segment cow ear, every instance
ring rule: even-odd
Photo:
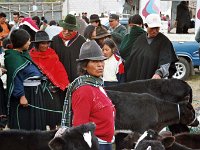
[[[49,142],[49,146],[51,149],[52,150],[63,150],[65,142],[63,138],[59,137],[56,137]]]
[[[86,142],[91,149],[92,145],[92,136],[90,131],[88,132],[83,133],[83,137]]]
[[[170,137],[165,137],[162,139],[162,143],[166,149],[167,148],[168,148],[172,146],[175,141],[175,138],[172,136],[168,136]]]

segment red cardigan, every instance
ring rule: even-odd
[[[104,89],[103,88],[95,87],[88,85],[84,85],[86,86],[82,86],[73,92],[72,97],[72,101],[73,121],[73,126],[77,126],[86,123],[90,122],[94,122],[96,125],[95,135],[99,138],[105,141],[110,142],[111,142],[114,135],[114,118],[115,110],[114,106],[111,101],[107,96]]]

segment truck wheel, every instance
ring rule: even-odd
[[[179,57],[179,61],[176,63],[176,67],[177,71],[173,76],[173,78],[185,80],[187,80],[188,76],[189,78],[190,72],[190,67],[189,63],[185,58],[181,57]]]

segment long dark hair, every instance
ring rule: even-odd
[[[111,48],[113,54],[114,53],[117,51],[117,47],[115,42],[111,39],[110,38],[106,38],[103,42],[102,45],[104,45],[102,46],[107,45]]]
[[[87,74],[87,70],[83,69],[87,67],[87,65],[90,60],[86,59],[86,60],[79,61],[77,65],[77,73],[80,77],[80,75],[84,75]]]

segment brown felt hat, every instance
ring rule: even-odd
[[[94,39],[98,39],[105,38],[111,36],[111,34],[106,30],[108,29],[103,28],[105,27],[99,26],[96,28],[96,37],[95,35]]]

